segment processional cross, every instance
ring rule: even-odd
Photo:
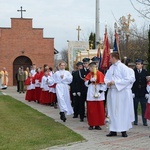
[[[78,42],[80,39],[80,33],[81,29],[79,25],[77,29],[76,29],[78,32]]]
[[[21,13],[21,18],[23,18],[23,12],[22,14],[23,11],[26,12],[26,10],[23,10],[21,5],[20,9],[21,7],[21,10],[17,10],[19,12],[20,11]]]

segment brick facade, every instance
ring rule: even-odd
[[[15,78],[13,67],[14,60],[20,56],[24,56],[30,59],[32,63],[37,65],[38,66],[43,66],[45,63],[52,67],[54,66],[54,38],[43,38],[43,28],[32,28],[32,19],[22,18],[11,18],[11,28],[1,28],[0,26],[0,71],[5,66],[9,74],[9,85],[13,85],[13,78]]]

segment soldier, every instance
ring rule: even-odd
[[[24,84],[26,77],[26,75],[24,71],[22,66],[21,65],[18,75],[17,79],[18,77],[19,87],[19,93],[23,92],[24,94]]]
[[[137,110],[139,102],[140,102],[142,111],[142,117],[143,125],[146,126],[147,126],[147,121],[144,117],[146,106],[147,100],[147,96],[146,98],[148,91],[147,93],[146,87],[147,85],[146,76],[148,76],[148,72],[144,69],[143,68],[143,60],[139,59],[137,59],[136,62],[136,68],[134,69],[135,75],[136,80],[133,85],[132,90],[134,97],[134,108],[135,118],[134,125],[138,125],[138,115]]]

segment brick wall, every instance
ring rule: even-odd
[[[0,71],[5,66],[9,74],[9,85],[13,85],[13,63],[16,58],[20,56],[25,56],[31,59],[32,63],[36,64],[38,66],[43,66],[45,63],[52,67],[54,66],[54,38],[43,38],[43,29],[41,28],[32,28],[32,19],[20,18],[12,18],[11,21],[11,28],[0,28]]]

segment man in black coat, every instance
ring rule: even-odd
[[[83,61],[83,69],[81,69],[78,71],[77,72],[77,77],[76,84],[78,85],[77,89],[78,89],[77,95],[79,99],[79,110],[80,118],[80,122],[83,122],[84,121],[85,113],[85,104],[87,93],[87,86],[86,88],[84,79],[89,72],[90,72],[88,68],[88,65],[90,60],[89,58],[85,58],[81,61]]]
[[[77,62],[76,64],[77,70],[72,73],[73,79],[71,85],[71,90],[73,105],[74,110],[74,114],[73,118],[78,118],[79,113],[80,115],[80,109],[79,111],[80,106],[79,108],[80,104],[80,94],[81,96],[80,91],[81,93],[80,88],[80,82],[79,84],[80,80],[79,75],[79,70],[83,68],[83,63],[81,62]]]
[[[147,85],[146,76],[148,76],[148,72],[144,69],[143,68],[143,60],[139,59],[137,59],[136,62],[136,68],[134,69],[135,75],[136,80],[133,85],[132,90],[134,97],[134,106],[135,118],[134,125],[138,125],[138,114],[137,112],[139,101],[141,105],[142,114],[142,118],[143,124],[145,126],[147,126],[147,121],[144,117],[145,111],[146,109],[147,97],[148,99],[147,95],[148,91],[147,93],[146,87]]]

